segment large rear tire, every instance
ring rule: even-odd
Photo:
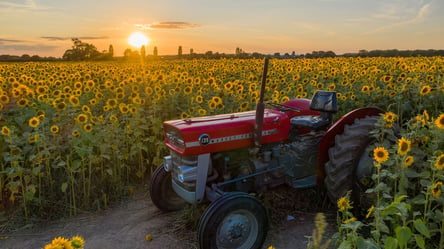
[[[150,185],[150,196],[153,203],[156,207],[163,211],[176,211],[182,209],[186,204],[185,200],[178,196],[172,187],[172,182],[171,173],[165,170],[163,164],[155,169],[151,178]]]
[[[266,236],[268,227],[268,218],[265,207],[255,198],[245,193],[237,192],[224,195],[209,205],[199,221],[198,230],[198,238],[200,249],[229,249],[242,248],[257,249],[261,248]]]
[[[357,210],[362,209],[366,209],[372,199],[371,196],[367,196],[365,192],[368,188],[372,187],[373,161],[371,154],[375,140],[369,133],[375,129],[379,116],[371,116],[360,119],[358,119],[351,125],[346,125],[342,134],[335,137],[335,145],[329,149],[329,160],[325,166],[326,175],[325,182],[330,201],[335,202],[340,198],[346,195],[348,191],[351,191],[351,198]]]

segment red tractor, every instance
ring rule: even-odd
[[[265,59],[259,101],[255,111],[251,111],[170,121],[164,122],[165,144],[171,155],[165,156],[163,164],[156,168],[151,178],[150,193],[152,201],[160,210],[169,211],[179,210],[187,203],[197,203],[210,202],[199,221],[198,230],[198,242],[201,249],[218,248],[260,248],[265,239],[268,226],[267,211],[260,201],[251,194],[263,192],[274,187],[285,184],[295,188],[305,188],[325,183],[330,200],[334,201],[343,196],[350,190],[359,197],[368,186],[364,184],[371,175],[372,159],[369,155],[372,148],[369,132],[374,129],[382,110],[373,107],[359,108],[348,113],[334,122],[332,116],[338,109],[335,91],[317,91],[311,99],[294,99],[281,104],[268,103],[272,108],[264,108],[264,96],[268,59]]]

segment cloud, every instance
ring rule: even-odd
[[[152,30],[171,29],[186,29],[199,27],[203,26],[199,24],[195,24],[187,22],[166,21],[163,22],[157,22],[149,24],[135,24],[135,26],[141,29],[146,30]]]
[[[370,34],[382,32],[388,30],[399,27],[407,25],[416,24],[418,24],[424,21],[429,12],[431,4],[431,2],[420,6],[419,10],[418,8],[413,11],[414,16],[407,19],[391,23],[388,24],[377,28],[373,30],[366,33],[366,34]],[[385,15],[379,14],[381,15],[375,15],[375,17],[379,17],[380,18],[384,16],[387,20],[388,19],[398,20],[402,18],[396,16],[394,13],[389,13],[387,11]]]
[[[11,11],[35,11],[48,10],[52,8],[36,4],[35,0],[14,1],[7,0],[5,1],[1,1],[0,4],[0,10]]]
[[[0,38],[0,44],[10,43],[14,43],[25,42],[24,40],[8,39]]]
[[[104,36],[96,36],[98,37],[93,36],[75,37],[64,37],[48,36],[40,37],[40,38],[45,39],[51,41],[61,41],[70,40],[74,38],[77,38],[81,40],[96,40],[103,39],[107,39],[110,37]]]

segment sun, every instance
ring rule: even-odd
[[[149,41],[150,41],[148,37],[144,33],[140,32],[133,32],[128,38],[128,43],[132,46],[136,48],[140,48],[144,45],[148,45]]]

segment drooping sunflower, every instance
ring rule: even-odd
[[[422,87],[420,91],[420,95],[422,96],[426,96],[427,95],[431,92],[432,88],[428,85],[426,85]]]
[[[344,197],[339,198],[337,202],[337,207],[338,207],[340,211],[347,211],[350,207],[351,206],[349,198],[346,196],[342,196]]]
[[[438,156],[434,164],[434,167],[438,170],[443,170],[444,168],[444,154],[440,154],[442,155]]]
[[[69,97],[69,101],[72,106],[76,107],[78,106],[80,102],[78,98],[79,97],[77,97],[73,95],[72,95]]]
[[[385,127],[389,128],[393,127],[394,124],[397,119],[397,115],[395,113],[391,112],[386,112],[383,116],[385,123]]]
[[[29,119],[28,124],[30,127],[34,128],[38,127],[40,123],[40,119],[37,117],[31,117],[33,118]]]
[[[440,181],[437,182],[431,186],[431,193],[433,197],[437,198],[441,195],[442,191],[441,192],[441,187],[443,183]]]
[[[74,130],[75,131],[72,131],[71,135],[73,136],[71,137],[78,138],[80,136],[80,132],[78,130]]]
[[[6,126],[2,126],[1,130],[1,134],[5,136],[10,136],[10,128]]]
[[[200,104],[201,103],[203,102],[203,97],[201,95],[197,95],[195,98],[195,101]]]
[[[31,143],[36,143],[38,140],[39,142],[40,136],[38,133],[31,133],[28,135],[27,142],[33,144]]]
[[[17,106],[22,107],[26,107],[29,103],[29,102],[26,98],[22,98],[20,99],[16,102]]]
[[[91,110],[89,106],[87,105],[83,105],[81,109],[82,109],[82,112],[89,114],[91,114]]]
[[[122,114],[125,114],[129,112],[129,110],[128,105],[124,103],[120,103],[119,105],[119,109]]]
[[[66,103],[63,101],[58,101],[59,102],[56,102],[54,107],[56,107],[54,108],[60,111],[62,111],[66,109]]]
[[[116,108],[118,103],[116,99],[111,98],[106,101],[106,105],[107,105],[111,108],[113,109]]]
[[[199,116],[205,116],[207,113],[208,112],[204,109],[202,108],[201,107],[198,111]]]
[[[414,161],[414,157],[410,155],[410,156],[405,157],[404,162],[403,160],[403,165],[404,167],[408,167],[412,165]]]
[[[373,204],[368,210],[368,211],[365,217],[367,219],[371,216],[374,211],[375,206]]]
[[[411,141],[403,137],[400,139],[398,139],[398,148],[397,153],[400,155],[405,155],[410,151],[411,147]]]
[[[436,119],[434,123],[435,123],[436,127],[438,127],[438,129],[444,129],[444,113],[443,113],[439,115],[437,119]]]
[[[387,161],[389,158],[389,152],[383,147],[376,147],[373,151],[373,157],[376,162],[381,163]]]

